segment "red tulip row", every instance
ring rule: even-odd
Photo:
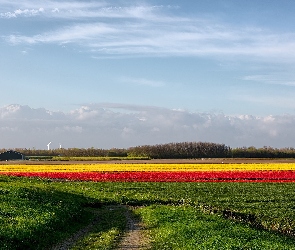
[[[183,172],[0,172],[4,175],[15,176],[34,177],[58,179],[105,182],[155,182],[295,182],[295,171],[213,171],[191,172],[187,172],[181,171]]]

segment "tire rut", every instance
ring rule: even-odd
[[[148,241],[146,238],[146,233],[144,228],[141,222],[136,218],[134,216],[131,211],[133,207],[125,206],[126,210],[125,215],[127,222],[126,229],[124,234],[118,246],[117,250],[140,250],[138,249],[143,250],[149,249],[149,246]]]

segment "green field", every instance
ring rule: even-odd
[[[107,207],[127,204],[134,207],[133,213],[141,219],[147,228],[153,249],[295,249],[295,242],[294,238],[295,230],[295,185],[290,183],[155,183],[113,183],[73,182],[55,181],[29,178],[0,177],[0,249],[47,249],[66,238],[89,223],[96,215],[101,218],[99,225],[94,228],[92,234],[76,245],[75,249],[114,249],[124,230],[126,222],[123,217],[123,208],[111,210]]]

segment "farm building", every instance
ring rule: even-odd
[[[25,156],[19,152],[13,151],[14,150],[10,150],[6,151],[2,153],[0,153],[0,161],[15,160],[24,160],[25,158]]]

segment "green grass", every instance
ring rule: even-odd
[[[41,179],[8,177],[0,176],[0,249],[43,249],[60,241],[87,224],[95,215],[88,210],[87,206],[98,203],[103,205],[98,211],[101,215],[102,223],[93,230],[92,234],[77,245],[76,249],[100,249],[111,249],[122,232],[124,223],[121,209],[108,210],[106,206],[124,204],[145,206],[139,213],[150,229],[154,240],[155,250],[159,244],[168,244],[166,249],[192,249],[198,240],[199,244],[204,244],[202,249],[215,249],[208,247],[213,244],[218,249],[288,249],[295,244],[295,240],[277,234],[277,232],[293,235],[295,226],[295,200],[294,195],[295,185],[291,183],[171,183],[110,183],[80,182],[61,182]],[[182,232],[179,237],[173,234],[173,228],[178,228],[177,232]],[[202,235],[199,228],[208,228],[209,231]],[[275,232],[255,229],[253,227],[268,229]],[[232,234],[243,235],[241,240]],[[250,248],[244,248],[248,244],[252,244]],[[104,244],[107,248],[98,248]],[[232,220],[224,220],[225,216]],[[159,235],[165,240],[161,242]],[[227,244],[232,245],[226,248]]]
[[[153,245],[153,249],[161,249],[165,250],[180,249],[190,250],[219,249],[255,249],[259,250],[264,249],[281,250],[285,249],[288,250],[295,249],[294,241],[286,237],[282,237],[269,232],[251,228],[250,226],[224,219],[216,215],[211,215],[202,213],[199,208],[195,208],[191,206],[168,206],[159,205],[155,206],[150,206],[136,210],[138,215],[139,214],[149,230]]]
[[[27,181],[18,181],[12,178],[0,178],[0,249],[31,249],[33,245],[35,249],[41,249],[62,239],[73,232],[83,224],[88,223],[92,216],[90,213],[84,213],[82,203],[86,202],[84,197],[64,192],[60,190],[55,190],[45,186],[42,188]],[[71,220],[71,225],[68,224]]]
[[[67,189],[68,192],[77,193],[77,190],[80,195],[98,199],[104,203],[111,204],[145,205],[160,204],[186,204],[200,207],[205,211],[223,214],[226,211],[232,211],[240,214],[242,219],[250,214],[254,220],[252,224],[268,229],[278,230],[284,233],[294,234],[295,222],[295,200],[294,196],[295,186],[293,183],[105,183],[77,182],[68,184],[60,183],[55,183],[55,186],[59,185],[62,188]]]
[[[119,237],[121,236],[125,228],[126,223],[126,219],[124,215],[125,211],[124,207],[112,206],[105,206],[100,209],[95,211],[96,215],[99,218],[98,223],[96,223],[90,234],[89,234],[77,243],[71,250],[108,250],[112,249],[117,245]]]

